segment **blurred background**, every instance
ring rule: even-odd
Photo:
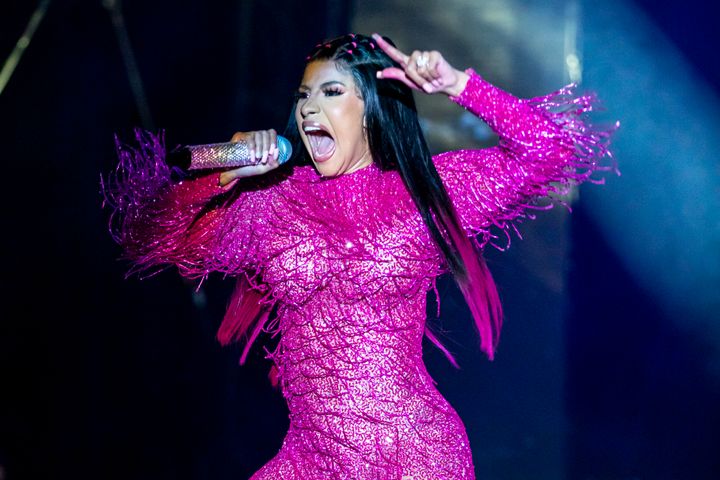
[[[402,50],[437,49],[457,68],[473,67],[489,81],[521,97],[541,96],[571,82],[597,92],[605,108],[594,116],[598,123],[621,120],[613,147],[622,176],[604,174],[606,185],[584,184],[568,198],[573,213],[559,206],[522,223],[509,249],[485,251],[505,305],[506,321],[496,361],[483,358],[462,297],[448,278],[439,283],[442,299],[439,319],[430,301],[429,316],[446,331],[444,340],[461,365],[457,371],[430,345],[424,358],[441,391],[462,416],[468,430],[478,478],[578,480],[720,479],[720,162],[720,126],[718,34],[708,2],[656,0],[383,0],[352,1],[164,0],[29,0],[5,2],[0,7],[0,157],[8,181],[3,184],[3,315],[0,324],[0,479],[247,479],[278,451],[287,427],[287,412],[281,394],[270,386],[264,349],[255,347],[246,366],[238,366],[239,348],[219,346],[214,337],[233,283],[213,277],[199,289],[170,270],[146,280],[130,277],[107,230],[108,210],[101,207],[100,178],[115,166],[114,135],[130,142],[135,127],[166,131],[168,145],[225,142],[237,131],[284,127],[308,50],[321,40],[351,31],[389,35]],[[418,98],[423,124],[433,151],[491,146],[496,139],[485,125],[442,97]]]

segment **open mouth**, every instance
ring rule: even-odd
[[[303,130],[307,137],[313,159],[317,162],[322,162],[327,160],[332,156],[335,151],[335,140],[325,128],[325,127],[316,122],[309,122],[303,122]]]

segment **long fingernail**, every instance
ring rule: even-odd
[[[426,83],[422,85],[423,90],[428,93],[431,93],[432,91],[432,86],[430,83]]]
[[[383,72],[381,71],[377,71],[376,74],[376,78],[381,79],[383,78]]]

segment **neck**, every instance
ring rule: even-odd
[[[343,174],[348,174],[367,167],[373,163],[371,154],[368,147],[358,161],[357,161]]]

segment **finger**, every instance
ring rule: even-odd
[[[411,55],[405,72],[409,79],[426,92],[431,94],[432,88],[430,81],[432,80],[424,67],[422,71],[418,71],[418,59],[423,58],[427,55],[427,53],[416,50]]]
[[[377,72],[377,77],[383,79],[399,80],[409,87],[416,90],[421,90],[417,85],[408,78],[404,70],[396,67],[389,67]]]
[[[424,51],[419,51],[415,59],[415,65],[418,72],[422,74],[428,72],[428,65],[430,58],[429,53]]]
[[[262,154],[261,159],[261,164],[265,164],[267,162],[267,158],[269,153],[270,143],[269,136],[269,132],[266,130],[261,131],[262,145],[260,150]]]
[[[439,71],[438,67],[440,63],[443,59],[439,52],[431,52],[429,61],[428,66],[428,72],[431,78],[431,83],[434,87],[439,88],[442,86],[442,76]]]
[[[381,49],[392,59],[404,66],[408,66],[408,56],[390,44],[385,40],[378,34],[374,33],[372,37],[376,42]]]
[[[250,153],[250,158],[255,158],[257,149],[256,132],[249,132],[249,134],[246,139],[247,145],[247,147]]]
[[[427,67],[424,76],[429,84],[425,91],[428,93],[437,93],[446,82],[446,78],[443,78],[442,68],[446,63],[439,51],[432,51],[427,53],[428,57]]]
[[[259,161],[262,157],[262,150],[263,146],[262,131],[256,131],[255,133],[254,131],[255,143],[255,156],[254,154],[255,159]]]
[[[270,129],[268,130],[270,146],[270,150],[274,150],[277,146],[277,133],[274,129]]]
[[[428,74],[434,79],[441,77],[438,71],[438,65],[442,61],[442,57],[438,52],[434,51],[429,54],[427,69]]]
[[[248,142],[248,147],[251,148],[251,159],[259,159],[261,155],[262,143],[261,133],[257,131],[253,131],[251,138],[251,142],[252,143]]]
[[[274,129],[270,129],[269,132],[270,147],[269,151],[270,159],[277,158],[279,150],[277,146],[277,133]]]

